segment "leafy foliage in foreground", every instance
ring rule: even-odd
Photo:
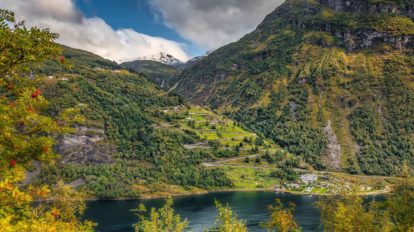
[[[411,184],[405,181],[397,186],[390,195],[387,195],[385,201],[376,202],[374,201],[367,205],[361,197],[349,194],[344,194],[340,196],[333,196],[322,198],[317,204],[321,211],[322,222],[325,231],[345,231],[368,232],[382,231],[386,232],[395,231],[411,231],[414,227],[414,213],[413,208],[414,190]]]
[[[139,215],[140,219],[138,224],[135,225],[135,232],[148,232],[159,231],[180,232],[184,232],[188,225],[188,220],[181,220],[180,216],[175,214],[173,207],[172,209],[173,204],[173,200],[170,198],[168,198],[165,204],[160,210],[156,210],[152,207],[149,217],[147,218],[142,214],[146,212],[146,209],[144,205],[140,205],[137,210],[140,214]]]
[[[46,186],[21,188],[22,182],[25,178],[25,173],[34,160],[46,162],[52,162],[55,155],[51,149],[57,136],[70,131],[69,126],[75,121],[79,121],[74,110],[61,111],[59,117],[52,118],[43,114],[48,103],[41,95],[41,91],[36,88],[39,83],[30,77],[28,70],[29,65],[49,59],[53,59],[59,54],[60,50],[53,42],[58,36],[46,30],[35,28],[27,29],[23,23],[16,22],[13,12],[0,10],[0,162],[0,231],[93,231],[93,222],[82,222],[78,219],[84,211],[85,207],[83,195],[60,183],[55,186],[51,190]],[[33,206],[33,200],[51,200],[41,203],[37,206]]]
[[[321,211],[321,221],[324,231],[331,232],[345,231],[366,232],[387,232],[412,231],[414,227],[414,212],[413,208],[414,196],[414,189],[411,183],[405,180],[396,186],[394,190],[381,201],[374,200],[367,204],[363,197],[350,193],[343,193],[333,196],[324,196],[317,202],[317,206]],[[149,217],[143,216],[147,209],[142,205],[136,210],[140,212],[140,219],[135,228],[137,232],[162,231],[183,232],[187,227],[189,222],[186,219],[182,220],[179,215],[175,214],[172,205],[172,200],[168,199],[163,207],[158,210],[152,209]],[[292,232],[299,232],[301,230],[293,217],[294,205],[290,204],[286,207],[279,199],[275,199],[275,205],[269,205],[270,214],[269,221],[260,224],[269,231]],[[245,222],[237,218],[229,206],[224,206],[220,203],[216,201],[216,206],[218,210],[218,214],[216,222],[212,227],[207,230],[213,232],[248,232]]]
[[[178,214],[175,214],[173,207],[173,200],[170,198],[168,198],[164,206],[157,210],[153,207],[147,217],[145,214],[147,210],[144,205],[141,204],[135,211],[138,211],[139,221],[135,226],[135,232],[152,232],[157,231],[180,232],[186,231],[189,223],[186,219],[182,220]],[[215,225],[210,228],[205,232],[247,232],[247,228],[245,222],[238,219],[231,209],[228,205],[224,206],[219,202],[215,202],[218,213]]]
[[[225,205],[223,206],[220,202],[216,201],[215,203],[218,211],[218,215],[214,226],[207,231],[212,232],[247,232],[247,230],[246,223],[243,221],[238,219],[234,212],[232,210],[229,205]]]
[[[280,199],[276,199],[275,201],[275,205],[270,205],[269,208],[270,213],[271,211],[270,220],[262,225],[269,231],[272,231],[274,228],[276,231],[285,232],[295,232],[300,231],[299,227],[295,221],[294,220],[293,215],[293,211],[295,207],[294,203],[290,203],[288,207],[284,206]]]

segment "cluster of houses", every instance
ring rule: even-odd
[[[291,181],[283,182],[279,185],[275,187],[275,192],[297,191],[312,192],[313,188],[317,186],[319,182],[318,181],[318,175],[316,174],[308,173],[306,174],[302,174],[297,181]]]
[[[278,186],[275,187],[275,191],[278,192],[296,191],[297,192],[312,193],[316,188],[319,190],[324,189],[328,192],[332,192],[336,191],[335,184],[326,176],[322,176],[324,175],[318,176],[317,174],[311,173],[307,173],[299,176],[298,180],[294,181],[287,182],[283,182]]]
[[[307,173],[299,176],[298,180],[294,181],[288,181],[280,183],[279,185],[275,187],[275,192],[291,192],[289,191],[308,193],[321,193],[321,191],[324,193],[331,193],[335,194],[345,190],[351,191],[356,190],[364,192],[369,192],[373,190],[373,188],[369,186],[365,185],[353,185],[349,183],[339,179],[325,175],[320,175],[312,173]]]

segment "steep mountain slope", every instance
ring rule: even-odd
[[[196,64],[206,56],[199,56],[193,58],[189,60],[185,63],[180,63],[173,65],[166,64],[162,62],[150,60],[138,60],[127,62],[122,63],[121,66],[134,71],[145,75],[147,79],[154,83],[159,87],[165,90],[169,90],[173,88],[176,83],[178,82],[180,77],[183,70]]]
[[[186,104],[181,98],[166,93],[147,80],[143,75],[123,69],[117,64],[90,53],[83,51],[64,47],[65,62],[51,61],[39,67],[34,67],[34,74],[44,74],[42,91],[50,102],[49,113],[53,115],[65,108],[76,107],[81,109],[81,115],[85,117],[86,123],[77,126],[77,134],[63,136],[55,148],[62,157],[56,165],[43,167],[39,176],[31,181],[52,184],[61,179],[73,186],[85,189],[94,197],[105,198],[153,196],[178,193],[235,187],[233,183],[222,169],[202,164],[224,158],[266,155],[267,159],[283,161],[283,154],[278,147],[252,132],[246,130],[231,120],[204,109]],[[36,171],[28,176],[32,176],[40,170]]]
[[[298,155],[319,169],[327,168],[359,173],[389,175],[398,175],[405,164],[412,166],[414,162],[414,22],[414,2],[410,0],[288,0],[265,18],[255,31],[236,42],[215,51],[195,65],[184,70],[176,89],[178,93],[199,104],[204,104],[220,112],[225,113]]]
[[[59,163],[43,169],[37,181],[52,183],[61,178],[72,185],[84,188],[94,196],[102,198],[129,197],[137,197],[159,191],[169,192],[169,186],[173,185],[184,186],[189,192],[193,188],[204,189],[233,186],[221,170],[210,168],[204,168],[200,163],[221,156],[217,153],[224,147],[213,150],[188,149],[183,145],[196,143],[205,141],[192,132],[173,126],[175,119],[163,112],[167,110],[188,108],[178,96],[170,96],[145,79],[142,75],[124,70],[118,65],[90,53],[74,49],[64,48],[65,63],[63,65],[56,61],[47,62],[46,65],[36,68],[36,73],[45,74],[44,84],[42,90],[46,98],[50,100],[50,114],[55,114],[64,108],[77,107],[81,109],[81,113],[86,119],[86,123],[78,126],[78,132],[73,135],[68,135],[62,138],[56,148],[62,156]]]
[[[122,66],[140,73],[144,74],[150,81],[154,83],[158,86],[163,89],[170,89],[178,79],[181,72],[178,68],[158,62],[154,61],[142,60],[135,60],[137,61],[126,62],[121,64]]]
[[[193,65],[197,63],[206,57],[207,56],[197,56],[192,58],[186,62],[186,65]]]

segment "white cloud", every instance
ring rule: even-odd
[[[214,49],[231,42],[235,41],[253,30],[264,18],[268,14],[281,4],[285,0],[149,0],[153,8],[162,15],[167,26],[174,28],[180,35],[192,41],[198,45],[210,49]]]
[[[82,49],[95,53],[103,57],[120,62],[125,61],[133,60],[140,57],[153,55],[162,52],[166,52],[183,61],[188,60],[188,56],[183,49],[184,45],[176,42],[159,37],[155,37],[139,33],[131,29],[125,29],[115,30],[102,19],[97,17],[89,18],[84,17],[76,8],[72,0],[1,0],[0,4],[0,8],[15,11],[18,20],[26,20],[27,26],[37,26],[41,28],[48,28],[61,35],[57,42],[72,47]]]

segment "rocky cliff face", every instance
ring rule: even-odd
[[[337,13],[356,15],[356,17],[382,17],[405,16],[412,20],[414,17],[414,1],[392,1],[354,0],[320,0],[320,4],[327,7]],[[349,29],[342,32],[336,30],[334,25],[324,24],[326,25],[320,25],[322,30],[328,31],[344,41],[344,43],[348,50],[352,51],[357,49],[368,48],[380,43],[384,43],[389,44],[398,49],[405,49],[414,47],[414,37],[412,34],[401,31],[401,33],[394,31],[378,31],[373,28],[367,28]]]
[[[319,24],[317,25],[303,25],[304,28],[308,27],[314,30],[329,32],[341,41],[348,51],[353,51],[366,48],[371,48],[383,44],[391,45],[394,48],[400,50],[409,49],[414,47],[414,35],[395,34],[384,32],[380,32],[371,30],[357,29],[341,30],[330,24]]]
[[[408,0],[404,1],[397,1],[389,0],[385,1],[363,0],[319,0],[320,4],[324,5],[337,12],[357,13],[372,14],[397,14],[404,15],[413,19],[414,17],[414,5],[413,1]]]
[[[288,23],[298,28],[305,30],[309,30],[327,32],[338,38],[349,51],[354,51],[360,49],[371,48],[383,44],[391,45],[392,47],[400,50],[414,48],[414,25],[412,21],[414,17],[414,5],[413,1],[396,1],[390,0],[385,1],[363,0],[319,0],[319,2],[298,0],[288,0],[287,2],[268,16],[258,28],[260,30],[269,30],[273,22],[287,20]]]
[[[64,136],[60,141],[57,147],[57,151],[62,157],[61,161],[64,163],[91,164],[107,163],[111,163],[112,161],[111,155],[115,153],[116,151],[115,147],[105,140],[104,131],[99,129],[92,129],[84,127],[79,127],[76,134]]]
[[[414,162],[414,132],[412,127],[414,110],[412,76],[414,64],[414,24],[413,19],[414,1],[410,0],[288,0],[266,17],[256,30],[236,42],[216,50],[198,63],[184,71],[175,90],[195,103],[207,105],[216,110],[228,114],[270,138],[291,152],[301,156],[317,168],[327,167],[371,174],[397,174],[404,162]]]

